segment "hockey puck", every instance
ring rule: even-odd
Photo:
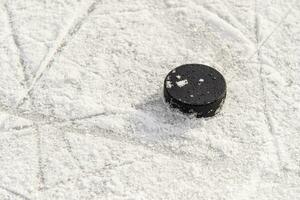
[[[223,104],[226,96],[226,83],[224,78],[221,73],[214,69],[208,66],[199,64],[187,64],[178,67],[171,71],[166,77],[164,83],[164,93],[165,101],[170,104],[171,107],[176,108],[183,112],[183,113],[194,114],[198,117],[209,117],[213,116],[218,113],[219,110]]]

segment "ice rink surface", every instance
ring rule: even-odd
[[[300,200],[300,0],[80,0],[0,0],[0,200],[54,200],[130,199],[249,200]],[[171,69],[185,63],[202,63],[212,66],[223,73],[227,81],[227,98],[220,114],[210,119],[195,119],[169,109],[162,99],[163,80]]]

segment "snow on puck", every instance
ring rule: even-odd
[[[183,113],[196,114],[197,117],[209,117],[213,116],[217,114],[223,103],[225,99],[226,95],[226,83],[224,78],[221,73],[214,69],[208,66],[199,64],[188,64],[177,67],[169,73],[165,79],[164,84],[164,93],[165,101],[171,105],[171,107],[176,108],[183,112]]]

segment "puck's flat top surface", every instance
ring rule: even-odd
[[[225,97],[226,93],[226,85],[224,77],[217,71],[209,66],[197,64],[186,64],[178,67],[171,71],[167,76],[165,80],[165,88],[170,96],[175,99],[185,104],[196,105],[205,105],[216,101],[221,99]]]

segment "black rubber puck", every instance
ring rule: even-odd
[[[164,82],[164,93],[165,101],[171,105],[171,107],[176,108],[183,112],[183,113],[196,114],[197,117],[210,117],[215,115],[222,106],[226,96],[226,83],[224,78],[221,73],[214,69],[208,66],[199,64],[187,64],[178,67],[171,71],[167,76]]]

